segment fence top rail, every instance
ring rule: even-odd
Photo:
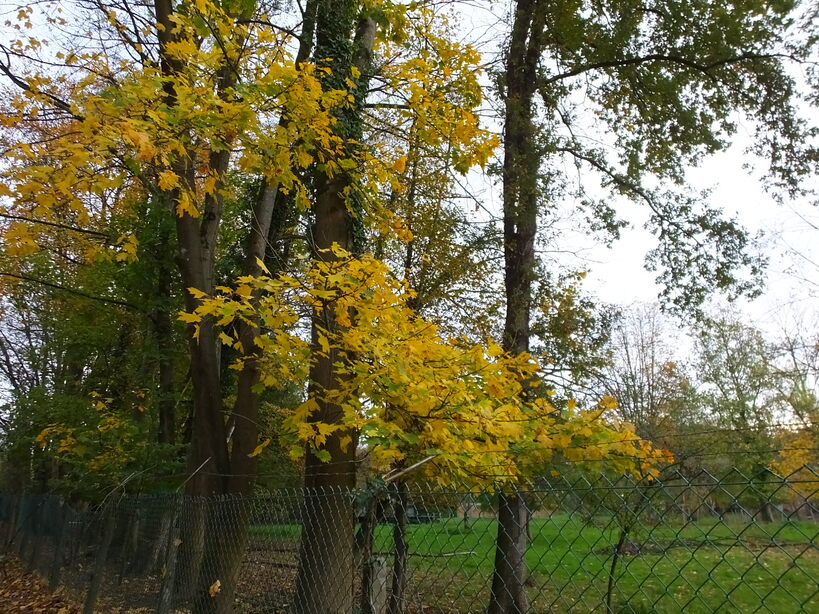
[[[784,477],[768,470],[750,476],[734,468],[719,475],[702,469],[689,475],[678,470],[668,471],[653,479],[640,479],[630,476],[606,474],[585,474],[541,476],[509,485],[468,486],[456,484],[444,485],[431,482],[413,482],[406,484],[407,494],[413,497],[444,496],[459,498],[492,496],[500,491],[535,497],[561,496],[570,493],[616,492],[621,494],[630,492],[639,493],[642,497],[665,496],[679,498],[689,491],[708,491],[738,497],[747,492],[796,492],[806,501],[819,495],[819,472],[816,468],[806,465]],[[293,487],[246,494],[191,495],[175,492],[135,493],[113,492],[101,502],[91,503],[91,510],[134,505],[151,506],[220,504],[285,504],[315,497],[342,497],[362,501],[377,495],[396,493],[400,485],[396,483],[389,484],[376,480],[365,485],[354,487]],[[0,493],[0,504],[19,498],[33,502],[51,499],[66,503],[66,499],[55,493]]]

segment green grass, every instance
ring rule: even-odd
[[[640,553],[618,556],[612,605],[615,613],[674,612],[697,614],[711,612],[819,612],[819,596],[815,595],[819,578],[819,524],[808,522],[748,523],[713,520],[700,522],[637,527],[627,538]],[[562,515],[533,519],[530,532],[532,539],[526,556],[530,571],[529,592],[534,612],[603,612],[613,551],[620,534],[615,525],[601,517],[588,524],[578,516]],[[497,525],[495,519],[476,519],[468,530],[460,519],[446,519],[430,524],[408,525],[408,538],[411,555],[410,585],[412,598],[439,611],[478,612],[485,606],[491,581]],[[300,533],[296,525],[266,525],[252,528],[253,536],[296,542]],[[376,530],[375,549],[387,555],[392,551],[392,526],[382,525]]]

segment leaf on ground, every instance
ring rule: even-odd
[[[0,575],[3,579],[0,583],[0,610],[5,614],[78,614],[82,611],[78,604],[71,603],[65,598],[57,593],[53,593],[49,590],[45,581],[36,574],[26,571],[19,560],[6,556],[0,562]]]
[[[209,593],[211,597],[214,597],[220,592],[221,588],[221,581],[217,579],[209,588]]]

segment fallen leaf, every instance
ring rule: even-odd
[[[209,588],[209,593],[211,597],[214,597],[220,592],[221,588],[221,584],[220,580],[217,579]]]

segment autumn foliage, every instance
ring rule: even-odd
[[[319,332],[318,343],[324,353],[335,356],[338,371],[344,375],[342,387],[317,393],[322,401],[339,405],[343,410],[343,420],[330,424],[313,419],[317,398],[311,397],[295,409],[285,424],[293,456],[303,455],[305,446],[326,461],[333,460],[322,448],[328,434],[338,431],[354,434],[384,472],[396,463],[435,457],[422,471],[429,477],[444,482],[501,483],[531,474],[552,461],[565,459],[575,463],[610,458],[615,469],[653,475],[656,462],[669,460],[608,413],[615,407],[611,398],[602,400],[599,406],[582,412],[571,403],[568,411],[559,411],[549,403],[550,390],[538,390],[538,362],[530,355],[507,356],[494,341],[476,345],[464,339],[443,336],[435,324],[417,315],[406,304],[414,294],[383,263],[370,257],[355,258],[337,249],[338,259],[313,266],[302,280],[291,276],[239,278],[239,285],[205,301],[193,314],[183,314],[181,318],[195,323],[210,316],[228,331],[235,320],[259,316],[270,333],[257,338],[255,350],[264,364],[260,386],[274,386],[283,379],[305,377],[310,354],[308,342],[298,335],[300,317],[323,304],[332,304],[335,321]],[[227,332],[221,332],[222,342],[233,347],[239,343]],[[257,305],[249,298],[259,290],[264,298]],[[344,446],[354,445],[354,435],[346,434]],[[241,359],[231,367],[241,369]]]
[[[3,117],[6,162],[2,170],[4,255],[10,292],[47,251],[66,254],[53,265],[70,273],[60,282],[71,285],[71,277],[110,262],[115,277],[145,255],[139,239],[141,211],[166,207],[175,218],[199,220],[201,228],[231,202],[242,203],[245,175],[288,198],[297,212],[310,212],[314,195],[306,178],[317,168],[328,177],[347,176],[344,193],[365,231],[399,246],[415,239],[409,224],[381,195],[391,193],[396,204],[417,187],[419,164],[427,154],[459,173],[486,163],[498,140],[480,126],[474,110],[481,100],[476,50],[450,40],[448,23],[426,7],[384,4],[373,7],[379,23],[374,50],[382,60],[377,112],[407,132],[406,140],[377,136],[353,148],[337,128],[355,101],[360,69],[334,80],[332,62],[294,62],[293,34],[260,17],[202,0],[172,14],[172,32],[164,33],[160,22],[161,62],[152,61],[144,39],[151,39],[150,24],[132,40],[123,15],[112,9],[105,14],[107,26],[122,34],[123,52],[54,50],[33,35],[33,8],[20,10],[20,40],[13,45],[20,53],[49,52],[65,69],[55,76],[33,69],[24,76]],[[610,415],[611,401],[585,411],[555,409],[549,402],[549,391],[538,385],[538,361],[531,355],[506,355],[491,338],[481,345],[442,333],[441,328],[413,311],[414,292],[398,270],[370,255],[354,256],[338,246],[332,258],[293,273],[266,274],[240,276],[235,285],[215,287],[206,269],[203,283],[180,289],[189,309],[180,318],[198,341],[202,323],[219,328],[214,338],[236,357],[229,367],[239,372],[251,361],[263,366],[253,394],[294,381],[306,384],[314,354],[304,333],[307,319],[320,306],[331,306],[333,321],[318,330],[314,352],[332,357],[342,385],[310,394],[284,419],[283,432],[259,432],[254,457],[273,439],[283,438],[295,458],[306,450],[331,463],[323,445],[328,435],[343,433],[343,445],[367,447],[379,468],[434,455],[423,473],[443,481],[501,482],[537,471],[558,458],[575,462],[611,457],[619,470],[645,471],[662,456]],[[37,443],[65,457],[85,453],[76,425],[54,422],[39,433]],[[99,432],[123,433],[130,423],[114,393],[86,392],[100,419]],[[342,420],[327,424],[314,416],[318,401],[342,407]],[[237,328],[242,322],[261,325],[249,348]],[[87,463],[87,471],[106,464],[102,455]]]

